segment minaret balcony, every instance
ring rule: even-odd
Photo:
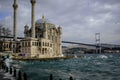
[[[36,0],[31,0],[31,3],[34,4],[36,3]]]
[[[18,5],[17,4],[13,4],[13,8],[16,9],[18,8]]]

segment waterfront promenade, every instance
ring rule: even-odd
[[[0,80],[30,80],[28,79],[27,78],[27,74],[24,72],[19,71],[21,70],[17,70],[17,68],[13,67],[9,67],[5,65],[1,60],[0,63]]]
[[[17,80],[13,77],[11,77],[13,76],[8,74],[10,73],[7,73],[1,69],[0,70],[0,80]]]

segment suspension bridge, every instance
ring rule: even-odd
[[[96,47],[96,44],[90,44],[77,42],[69,41],[62,41],[62,43],[75,44],[81,45],[88,46]],[[99,46],[98,44],[97,47],[106,48],[120,48],[120,45],[110,44],[106,44],[102,45]],[[6,39],[5,38],[13,39],[13,36],[0,36],[0,38]],[[17,39],[21,40],[22,39],[25,37],[17,37]]]

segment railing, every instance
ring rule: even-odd
[[[32,80],[30,79],[29,79],[26,73],[16,69],[15,67],[8,67],[4,64],[5,63],[0,61],[0,69],[4,70],[7,74],[8,73],[17,80]],[[53,74],[50,74],[49,79],[47,80],[54,80]],[[71,77],[70,75],[69,80],[73,80],[72,75]],[[61,78],[58,80],[63,80]]]
[[[17,68],[12,67],[8,67],[2,62],[0,62],[0,69],[2,69],[7,73],[8,73],[17,80],[29,80],[26,73],[24,72],[20,72],[22,71],[15,69]]]

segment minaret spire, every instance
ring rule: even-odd
[[[14,10],[14,15],[13,20],[14,18],[13,23],[13,27],[14,25],[13,31],[13,35],[14,39],[12,40],[16,41],[17,39],[16,33],[17,31],[17,11],[18,5],[17,4],[17,0],[14,0],[13,8]]]
[[[43,20],[45,17],[43,13],[42,18]]]
[[[34,38],[35,38],[35,6],[36,0],[31,0],[32,9],[31,12],[31,24],[32,28],[31,37]]]

